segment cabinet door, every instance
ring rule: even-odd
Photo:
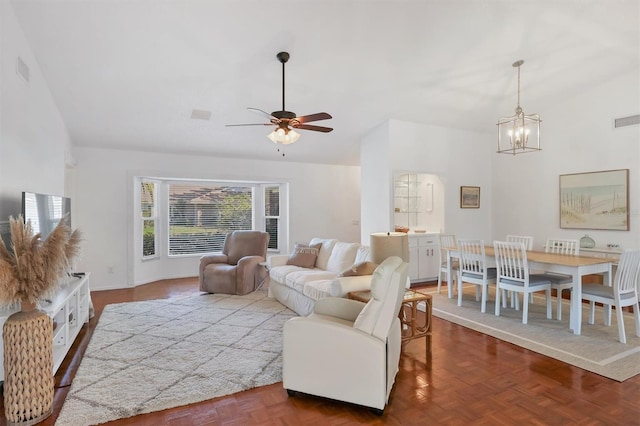
[[[433,279],[437,278],[439,270],[439,260],[438,245],[433,244],[429,244],[420,247],[420,252],[419,275],[421,279]]]
[[[433,254],[431,253],[432,249],[430,246],[419,246],[419,279],[425,279],[429,278],[429,271],[430,259],[433,258]]]

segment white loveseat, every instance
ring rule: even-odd
[[[269,295],[302,316],[307,316],[313,311],[316,301],[324,297],[347,297],[349,292],[366,290],[370,289],[371,281],[373,271],[369,247],[356,243],[341,242],[335,239],[314,238],[310,241],[309,246],[321,244],[314,267],[308,268],[287,264],[290,255],[278,255],[270,256],[267,261],[269,272]],[[368,274],[362,275],[363,271]]]

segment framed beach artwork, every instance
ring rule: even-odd
[[[560,175],[559,179],[560,209],[560,227],[567,229],[588,229],[629,231],[629,169],[624,169],[593,172]]]
[[[460,208],[479,208],[480,204],[480,187],[474,186],[460,186]]]

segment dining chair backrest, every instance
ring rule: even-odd
[[[509,235],[506,236],[506,241],[509,242],[520,242],[524,243],[525,247],[525,250],[533,250],[533,237],[529,236]]]
[[[614,295],[616,291],[621,298],[623,295],[633,293],[638,291],[636,285],[640,277],[640,249],[634,250],[626,250],[622,253],[614,280]]]
[[[579,241],[575,239],[547,239],[545,247],[545,252],[551,253],[573,255],[579,255]]]
[[[494,251],[497,271],[498,281],[507,280],[521,282],[526,288],[529,283],[529,271],[528,262],[526,254],[526,249],[524,243],[520,242],[494,241]]]
[[[461,274],[469,273],[481,275],[486,277],[487,272],[484,240],[458,239],[459,262],[459,266]]]
[[[445,261],[447,257],[447,254],[443,247],[457,247],[457,242],[455,234],[439,234],[440,259],[441,266]]]

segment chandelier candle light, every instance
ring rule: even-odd
[[[498,128],[498,146],[497,153],[502,153],[514,155],[529,152],[540,151],[540,126],[541,120],[538,114],[525,115],[520,105],[520,66],[525,62],[522,60],[518,60],[511,65],[517,69],[517,105],[515,109],[515,116],[500,118],[497,124]]]

